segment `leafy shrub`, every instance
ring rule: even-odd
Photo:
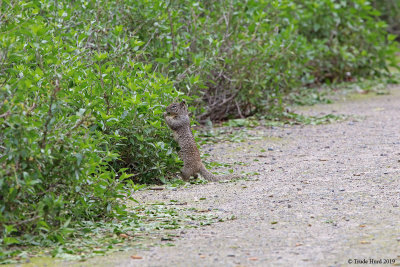
[[[16,1],[11,7],[5,8],[8,4],[3,2],[2,10],[7,10],[0,37],[2,65],[0,71],[0,189],[0,228],[2,245],[23,244],[35,244],[42,239],[60,243],[69,232],[68,226],[81,220],[94,220],[124,216],[126,207],[121,201],[126,195],[126,188],[121,181],[133,177],[138,181],[159,181],[176,171],[179,166],[169,132],[163,124],[162,112],[165,108],[164,103],[169,103],[178,93],[166,76],[153,72],[151,66],[138,62],[131,58],[143,43],[137,37],[123,31],[123,27],[118,25],[101,25],[79,17],[77,5],[85,6],[84,2],[59,3],[51,1]]]
[[[381,12],[381,16],[380,16],[383,20],[387,22],[388,26],[387,28],[390,33],[395,35],[397,36],[397,40],[400,40],[400,2],[396,0],[374,0],[370,2],[372,2],[372,6]]]
[[[218,120],[230,117],[244,116],[277,108],[282,111],[282,97],[293,88],[324,82],[330,82],[348,80],[358,77],[380,75],[385,72],[387,60],[391,60],[395,49],[392,36],[387,37],[385,29],[386,25],[377,18],[379,14],[368,2],[363,0],[338,2],[333,0],[303,1],[250,1],[229,0],[213,1],[168,1],[153,0],[144,2],[130,0],[115,5],[114,9],[124,11],[109,13],[106,21],[116,20],[137,34],[146,44],[139,49],[140,53],[139,60],[153,65],[154,70],[170,77],[176,87],[187,95],[196,98],[193,103],[197,108],[196,117],[201,121],[208,119]]]
[[[377,20],[379,13],[375,10],[366,2],[362,0],[358,1],[344,1],[338,2],[329,0],[309,1],[298,1],[299,33],[307,38],[308,42],[311,43],[312,50],[308,55],[308,60],[307,65],[316,81],[342,81],[354,76],[369,77],[381,74],[386,67],[386,60],[388,60],[388,55],[392,55],[394,47],[389,45],[386,34],[385,23]],[[394,41],[392,37],[389,41]]]

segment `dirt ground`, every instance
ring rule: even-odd
[[[145,250],[139,249],[91,259],[74,265],[95,266],[348,266],[371,263],[377,266],[400,266],[400,88],[391,88],[391,95],[373,96],[359,96],[353,99],[328,105],[319,105],[299,111],[305,114],[342,114],[351,115],[351,119],[326,125],[266,128],[260,127],[251,130],[262,139],[236,143],[223,142],[202,147],[202,152],[211,154],[210,160],[221,162],[243,162],[247,165],[235,165],[236,171],[259,172],[249,181],[241,180],[229,183],[211,183],[172,190],[138,192],[135,198],[144,203],[173,199],[201,209],[208,209],[223,217],[231,217],[235,219],[199,228],[181,231],[173,242],[174,246],[154,246]],[[132,259],[130,255],[140,255],[141,259]]]

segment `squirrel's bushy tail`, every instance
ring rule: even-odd
[[[202,165],[199,171],[201,175],[205,180],[212,181],[217,181],[219,180],[217,176],[211,173],[207,170],[203,164]]]
[[[211,173],[206,169],[204,165],[202,165],[199,171],[199,172],[203,178],[209,181],[219,181],[228,180],[236,178],[240,178],[240,176],[238,175],[227,175],[217,176]]]

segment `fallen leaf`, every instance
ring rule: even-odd
[[[206,256],[204,255],[200,255],[200,258],[206,258]]]
[[[176,203],[171,203],[168,205],[187,205],[187,202],[183,202],[179,203],[175,202]]]
[[[296,243],[295,245],[296,247],[304,245],[301,243]]]
[[[362,227],[366,227],[366,225],[359,225],[359,227],[364,228]]]
[[[130,237],[126,234],[123,234],[123,233],[119,235],[121,238],[128,238]]]
[[[202,210],[198,210],[195,212],[201,213],[210,212],[210,210],[206,209]]]
[[[148,189],[153,190],[164,190],[164,188],[162,187],[151,187]]]
[[[366,241],[362,241],[359,243],[364,244],[370,244],[372,242]]]
[[[134,259],[141,259],[144,257],[136,255],[132,255],[131,258]]]
[[[250,257],[249,260],[253,261],[257,261],[259,259],[256,257]]]

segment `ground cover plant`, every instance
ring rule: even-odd
[[[165,106],[177,98],[186,99],[190,104],[195,118],[201,122],[243,117],[256,114],[284,114],[285,97],[296,89],[307,95],[309,86],[385,75],[396,50],[395,36],[386,34],[387,24],[379,20],[379,13],[367,2],[362,0],[337,2],[332,0],[304,1],[192,1],[131,0],[123,1],[62,1],[38,0],[26,1],[9,0],[0,2],[0,120],[0,260],[9,259],[25,246],[61,244],[74,236],[73,231],[81,228],[81,222],[123,220],[135,214],[127,211],[125,203],[139,183],[165,182],[179,170],[181,163],[176,154],[176,145],[162,118]]]

